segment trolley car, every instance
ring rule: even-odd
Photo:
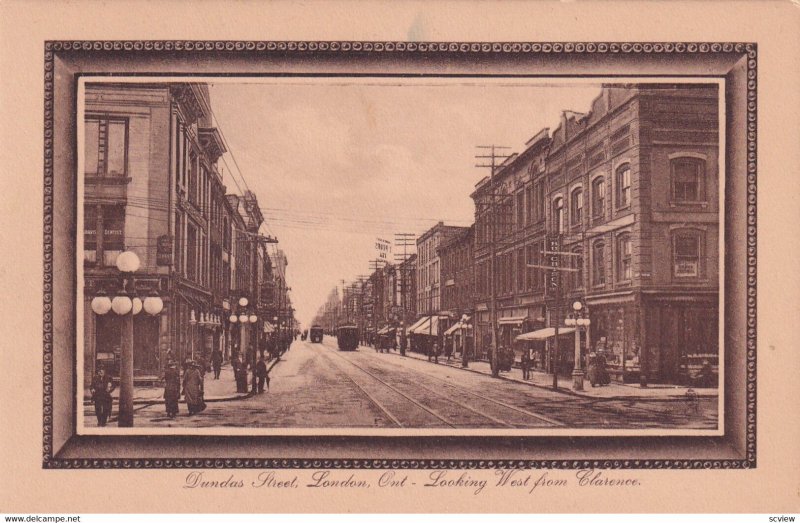
[[[324,331],[322,326],[317,325],[313,325],[310,330],[310,335],[309,333],[311,343],[322,343],[323,339],[323,335]]]
[[[359,344],[359,331],[357,326],[351,325],[346,325],[338,328],[337,333],[339,351],[355,351]]]

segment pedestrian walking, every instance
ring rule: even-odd
[[[257,388],[257,393],[263,393],[265,382],[269,390],[269,379],[267,367],[263,355],[262,355],[256,364]]]
[[[241,354],[238,353],[233,365],[234,371],[234,376],[236,381],[237,389],[237,393],[247,393],[247,364],[243,360]]]
[[[605,351],[601,349],[597,353],[597,359],[596,363],[599,381],[600,385],[604,386],[610,384],[610,375],[607,370],[606,365],[607,363],[605,355]]]
[[[212,350],[211,359],[211,363],[214,374],[214,379],[219,380],[223,358],[222,352],[218,349]]]
[[[90,387],[90,391],[92,395],[92,400],[95,406],[95,412],[99,426],[105,426],[112,409],[113,400],[111,394],[115,388],[112,378],[108,375],[103,367],[99,367],[93,379]]]
[[[196,362],[189,360],[187,363],[187,369],[184,375],[183,384],[183,393],[186,400],[188,411],[190,415],[198,413],[206,409],[203,394],[203,377],[200,371],[200,365]]]
[[[521,359],[521,365],[523,377],[523,380],[530,380],[531,361],[530,350],[526,347],[523,351]]]
[[[449,363],[451,359],[452,355],[452,343],[447,341],[445,341],[445,351],[446,361]]]
[[[437,341],[433,341],[433,353],[434,363],[438,364],[439,363],[438,359],[439,355],[439,345]]]
[[[180,379],[180,375],[177,364],[171,360],[167,365],[164,375],[164,394],[166,413],[169,418],[173,418],[178,414],[179,410],[180,388],[181,388]]]

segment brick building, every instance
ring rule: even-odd
[[[526,266],[541,264],[546,234],[560,235],[564,260],[575,271],[561,274],[562,306],[580,299],[587,305],[592,323],[583,345],[607,352],[610,370],[617,379],[637,379],[643,369],[649,380],[674,382],[684,379],[687,367],[705,358],[716,364],[718,351],[719,241],[719,95],[716,85],[636,85],[605,85],[586,114],[564,111],[560,124],[551,135],[547,129],[537,134],[523,153],[508,160],[496,171],[494,188],[486,178],[476,187],[476,284],[478,297],[488,297],[491,207],[497,224],[496,282],[500,343],[510,343],[517,328],[504,329],[503,324],[520,325],[521,332],[564,321],[565,308],[544,297],[543,271]],[[487,300],[479,298],[476,307],[481,344],[488,331]],[[560,367],[566,372],[573,366],[571,350],[560,353]],[[493,193],[498,205],[486,205]]]

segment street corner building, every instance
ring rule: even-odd
[[[200,83],[86,83],[83,125],[83,381],[86,388],[99,365],[119,377],[122,317],[103,307],[92,307],[96,297],[121,294],[121,274],[115,263],[122,252],[134,252],[141,264],[134,274],[135,290],[127,289],[133,300],[133,364],[135,380],[140,383],[158,381],[168,360],[205,359],[217,348],[229,359],[233,351],[259,347],[292,307],[285,293],[286,256],[279,250],[270,256],[266,245],[274,241],[257,233],[264,220],[256,195],[249,190],[240,195],[228,194],[218,164],[227,147],[219,130],[215,128],[208,86]],[[164,308],[153,315],[141,303],[149,296],[159,296]]]
[[[533,136],[522,153],[501,157],[490,175],[479,182],[472,195],[475,205],[475,340],[477,355],[487,357],[492,341],[492,321],[496,321],[498,344],[509,348],[522,333],[539,332],[528,344],[541,361],[568,375],[574,364],[573,350],[561,350],[553,363],[547,329],[558,325],[567,333],[564,321],[576,299],[585,305],[592,323],[581,336],[583,352],[604,350],[612,377],[621,381],[685,382],[705,361],[717,368],[719,357],[720,192],[719,141],[719,91],[717,85],[671,84],[605,85],[587,113],[564,111],[556,130],[543,129]],[[547,239],[557,236],[568,272],[561,272],[552,288],[546,280]],[[496,295],[496,320],[491,319],[491,297]],[[558,287],[559,299],[551,292]]]

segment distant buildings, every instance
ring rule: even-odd
[[[556,130],[542,129],[529,140],[524,151],[506,158],[474,189],[475,221],[473,228],[452,227],[440,222],[417,238],[414,302],[416,318],[408,333],[440,339],[456,334],[455,322],[461,322],[461,332],[469,333],[476,357],[489,358],[494,328],[499,346],[532,349],[546,368],[568,374],[574,366],[574,350],[560,350],[554,361],[548,327],[562,326],[575,301],[580,301],[592,322],[588,332],[581,335],[582,355],[603,350],[614,379],[679,382],[705,359],[715,366],[718,359],[720,203],[718,89],[716,85],[637,84],[604,86],[587,113],[564,111]],[[547,238],[558,238],[560,271],[558,288],[547,277],[551,254],[546,247]],[[541,341],[519,343],[517,335],[539,330]],[[393,321],[383,315],[375,326]]]

